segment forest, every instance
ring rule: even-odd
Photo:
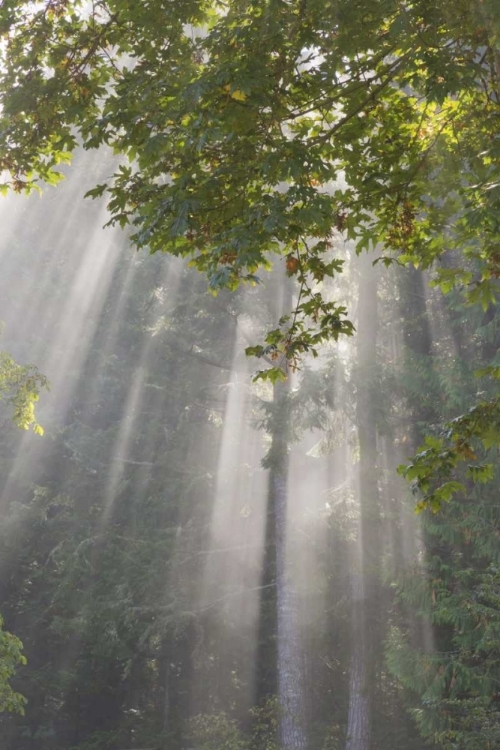
[[[499,750],[500,742],[500,388],[500,3],[492,0],[2,0],[0,21],[0,750]]]

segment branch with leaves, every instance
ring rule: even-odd
[[[5,352],[0,352],[0,399],[6,402],[12,410],[12,420],[17,427],[25,430],[32,429],[37,435],[43,435],[43,429],[36,419],[35,412],[35,405],[39,399],[40,391],[48,388],[48,382],[46,377],[40,373],[34,365],[21,365],[17,363]]]

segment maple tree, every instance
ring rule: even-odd
[[[342,260],[335,257],[335,243],[349,239],[359,252],[377,247],[377,261],[435,267],[434,281],[446,293],[459,286],[467,304],[491,305],[495,301],[500,269],[500,185],[499,172],[500,12],[494,0],[446,2],[386,0],[241,0],[230,3],[197,0],[168,4],[155,0],[139,4],[121,0],[21,2],[6,0],[0,12],[1,57],[0,98],[0,167],[4,173],[4,190],[30,191],[44,182],[56,182],[78,143],[87,148],[111,147],[117,157],[115,173],[88,193],[93,196],[107,195],[111,222],[130,227],[136,247],[184,256],[207,276],[212,290],[260,281],[259,273],[284,260],[284,272],[298,280],[295,309],[283,317],[261,345],[247,348],[248,354],[268,358],[270,366],[257,376],[279,381],[306,351],[315,355],[321,342],[354,332],[347,309],[335,301],[326,280],[342,272]]]

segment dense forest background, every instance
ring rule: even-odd
[[[80,166],[64,187],[30,199],[9,198],[3,208],[2,289],[3,346],[20,361],[35,361],[52,383],[36,410],[45,436],[16,429],[5,406],[1,445],[2,476],[1,587],[4,627],[21,639],[28,665],[19,667],[11,685],[28,700],[23,715],[1,714],[2,747],[8,750],[119,750],[127,748],[198,748],[202,750],[279,747],[280,702],[278,693],[275,504],[268,477],[280,471],[279,443],[286,442],[288,454],[287,558],[293,571],[299,685],[307,747],[323,750],[346,747],[355,718],[368,713],[369,736],[350,746],[375,748],[496,747],[500,737],[498,701],[498,507],[495,484],[472,484],[435,515],[430,509],[415,517],[415,498],[394,470],[443,419],[464,411],[477,399],[478,381],[473,372],[493,359],[498,345],[498,316],[493,305],[485,311],[463,307],[459,298],[432,292],[422,271],[401,268],[381,269],[369,255],[357,258],[348,241],[336,248],[348,266],[337,293],[356,311],[357,336],[326,348],[318,361],[305,363],[280,394],[270,383],[253,383],[243,347],[270,325],[294,287],[272,273],[265,287],[212,297],[203,282],[183,261],[137,254],[120,230],[102,230],[102,208],[78,200],[86,185],[103,167],[100,160],[79,157]]]
[[[261,0],[165,2],[161,0],[5,0],[0,8],[0,259],[0,410],[0,749],[5,750],[489,750],[500,747],[500,434],[498,289],[500,274],[500,13],[496,0]]]

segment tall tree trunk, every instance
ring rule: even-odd
[[[346,750],[366,750],[370,743],[370,721],[371,707],[370,694],[368,688],[368,663],[369,657],[366,627],[366,617],[364,576],[361,572],[353,571],[350,578],[351,616],[351,657],[349,681],[349,705]]]
[[[358,484],[360,515],[357,559],[351,564],[350,588],[351,602],[351,656],[349,682],[349,704],[347,730],[346,750],[369,750],[371,739],[371,693],[374,683],[375,655],[381,647],[377,630],[377,592],[379,588],[378,572],[380,553],[380,521],[377,476],[376,414],[375,407],[378,396],[375,375],[378,320],[377,311],[377,276],[369,254],[363,254],[358,261],[359,273],[356,382],[357,392],[357,405],[356,412],[360,455]]]
[[[404,343],[411,357],[416,356],[426,362],[430,370],[434,370],[432,347],[432,335],[427,306],[425,279],[421,270],[410,267],[399,270],[398,281],[401,303],[401,316],[403,323]],[[425,389],[425,383],[422,383],[422,397],[418,399],[409,397],[410,410],[408,432],[410,439],[409,449],[415,453],[422,444],[429,425],[440,421],[440,416]],[[416,618],[414,612],[407,611],[410,644],[417,649],[428,650],[439,638],[439,627],[426,617]],[[428,534],[424,525],[420,532],[426,559],[432,558],[434,552],[440,556],[447,555],[441,542]],[[407,367],[412,367],[412,359],[410,359]],[[434,549],[437,543],[439,549]]]
[[[280,738],[282,750],[306,750],[307,745],[304,715],[304,678],[298,628],[298,613],[297,598],[294,584],[287,566],[287,532],[288,480],[289,458],[287,441],[288,405],[288,394],[289,386],[288,381],[274,386],[274,404],[277,418],[274,422],[274,432],[272,438],[272,461],[270,476],[270,493],[274,508],[276,569],[277,625],[277,666],[279,702],[282,713],[280,719]]]
[[[304,675],[299,633],[298,601],[294,584],[287,561],[287,530],[290,414],[289,407],[289,380],[275,384],[273,389],[272,413],[269,425],[271,444],[266,460],[269,471],[269,486],[266,543],[265,567],[262,580],[265,587],[261,604],[261,617],[266,618],[261,624],[257,687],[259,699],[277,690],[280,710],[279,727],[279,742],[282,750],[306,750]],[[289,310],[292,306],[292,289],[288,279],[282,295],[276,294],[273,301],[276,306],[275,314],[281,315],[283,310]],[[268,665],[263,661],[272,654],[275,667],[275,679]],[[274,639],[270,639],[265,627],[273,629]]]

